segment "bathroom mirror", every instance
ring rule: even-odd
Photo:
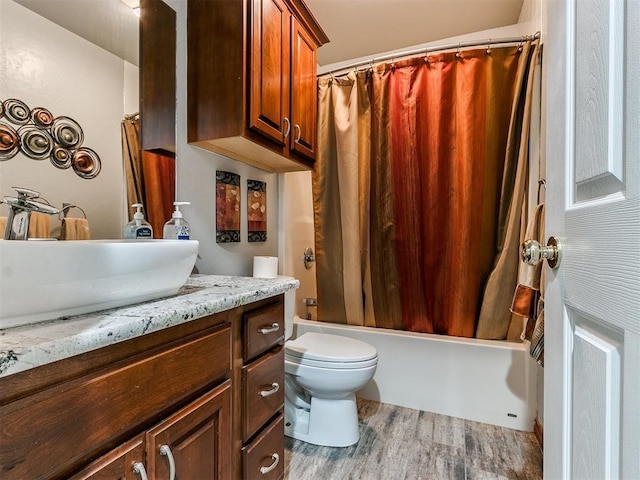
[[[102,166],[98,176],[90,180],[82,179],[70,169],[56,168],[49,159],[33,160],[20,153],[11,159],[0,162],[0,196],[14,195],[13,186],[29,188],[40,192],[43,198],[58,207],[67,202],[81,207],[89,220],[92,239],[120,238],[127,217],[124,193],[125,187],[122,153],[121,123],[125,116],[139,112],[139,20],[131,6],[140,0],[1,0],[0,5],[0,64],[4,66],[0,72],[0,99],[18,98],[32,109],[38,107],[46,108],[54,117],[65,116],[72,118],[83,130],[84,145],[96,151],[100,157]],[[161,25],[162,29],[175,37],[175,14],[173,24]],[[83,216],[82,210],[70,210],[69,216]],[[175,66],[175,48],[171,58],[165,50],[164,55]],[[60,221],[52,219],[53,236]],[[171,73],[175,89],[175,67]],[[175,110],[175,93],[170,106]],[[3,206],[0,216],[7,215]]]

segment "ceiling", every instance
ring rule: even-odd
[[[53,22],[133,64],[138,66],[138,32],[139,18],[134,14],[132,9],[120,0],[13,0],[16,2]]]
[[[461,35],[517,23],[523,0],[304,0],[330,39],[330,43],[321,47],[318,53],[318,61],[320,66],[368,56]]]
[[[456,36],[517,23],[523,0],[305,0],[307,4],[331,41],[319,49],[318,59],[320,66],[357,58],[376,55],[385,52]],[[138,52],[138,19],[123,2],[133,0],[14,0],[24,6],[136,65]]]

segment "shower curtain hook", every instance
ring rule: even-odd
[[[369,72],[372,73],[373,73],[374,67],[374,60],[372,57],[369,61]]]
[[[489,38],[488,45],[486,53],[489,55],[491,55],[492,52],[491,47],[491,38]]]
[[[456,54],[455,53],[456,58],[461,58],[460,48],[461,44],[459,42],[458,45],[457,49]]]
[[[546,179],[543,178],[538,180],[537,200],[537,203],[540,204],[541,198],[541,188],[544,187],[546,194]]]

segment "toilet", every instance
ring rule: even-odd
[[[376,369],[378,358],[376,349],[367,343],[347,337],[318,333],[308,332],[295,339],[285,341],[285,435],[300,440],[317,445],[337,447],[345,447],[357,443],[359,439],[358,417],[355,392],[368,384],[372,379]],[[293,330],[293,319],[286,321],[286,339],[290,338]]]

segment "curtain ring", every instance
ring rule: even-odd
[[[518,46],[518,52],[521,53],[522,53],[523,49],[523,45],[525,41],[526,37],[523,35],[521,38],[521,40]]]
[[[456,58],[461,58],[460,45],[460,43],[458,43],[458,45],[457,49],[456,54],[455,53]]]
[[[374,60],[373,58],[369,60],[369,73],[373,73],[374,67]]]
[[[491,38],[489,38],[488,45],[486,52],[489,55],[491,55],[492,52],[491,47]]]

